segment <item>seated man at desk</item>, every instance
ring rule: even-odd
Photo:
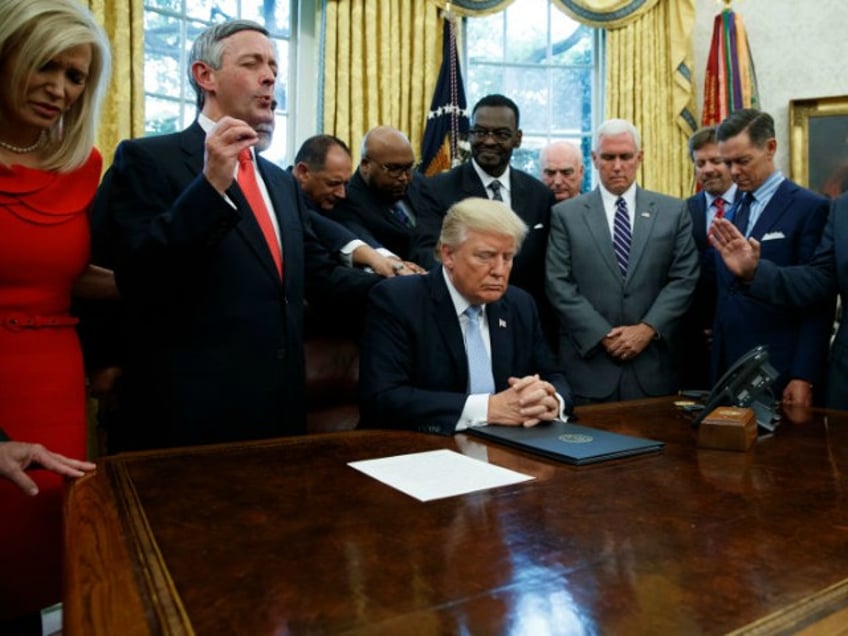
[[[424,276],[400,277],[384,280],[371,291],[361,352],[360,379],[362,422],[365,427],[401,427],[448,435],[474,425],[490,423],[525,427],[556,419],[572,408],[571,394],[564,376],[555,370],[555,361],[543,336],[536,307],[528,293],[507,285],[513,260],[528,230],[523,221],[503,203],[483,198],[467,198],[451,207],[445,218],[437,248],[441,264]]]

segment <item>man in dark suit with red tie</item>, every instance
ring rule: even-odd
[[[100,196],[116,233],[116,274],[128,318],[121,405],[125,420],[110,433],[110,450],[212,443],[305,433],[303,330],[305,297],[333,300],[336,307],[361,300],[378,277],[335,264],[309,228],[302,197],[292,176],[256,154],[270,142],[277,67],[275,49],[263,26],[246,21],[234,21],[209,27],[195,41],[190,58],[190,78],[198,97],[199,119],[181,133],[121,142]]]
[[[692,219],[692,232],[700,258],[700,274],[691,305],[681,322],[680,333],[680,344],[675,349],[680,371],[680,384],[681,388],[707,390],[712,386],[710,345],[716,302],[715,269],[715,253],[708,241],[707,232],[714,218],[722,218],[734,204],[738,191],[720,155],[715,137],[715,127],[705,127],[695,132],[689,139],[689,151],[694,167],[695,179],[701,190],[687,200],[687,207]]]

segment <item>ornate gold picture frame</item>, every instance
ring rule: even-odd
[[[791,100],[789,110],[790,154],[790,176],[796,182],[817,192],[833,197],[848,190],[848,96],[835,96],[822,98]]]

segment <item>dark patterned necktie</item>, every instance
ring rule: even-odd
[[[743,195],[733,217],[732,221],[743,235],[747,236],[748,227],[750,216],[750,206],[754,199],[753,193],[747,192],[743,194]]]
[[[494,180],[489,184],[489,188],[492,192],[492,199],[494,200],[503,202],[503,198],[501,193],[501,189],[502,185],[499,180]]]
[[[628,268],[629,255],[631,244],[631,230],[626,201],[620,196],[616,202],[616,209],[614,219],[614,229],[613,244],[616,257],[622,276],[626,276]]]
[[[714,218],[723,218],[725,215],[725,201],[722,197],[718,197],[714,200],[713,204],[716,210]]]
[[[394,217],[403,225],[408,228],[412,228],[413,224],[410,216],[400,201],[399,201],[391,205],[391,210]]]

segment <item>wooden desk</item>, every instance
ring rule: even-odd
[[[664,453],[576,468],[458,435],[452,439],[413,433],[374,431],[332,434],[268,442],[126,455],[100,460],[98,472],[75,483],[67,498],[65,634],[83,634],[549,634],[720,634],[739,629],[747,633],[827,633],[848,621],[848,415],[817,414],[806,424],[786,423],[748,453],[698,450],[688,418],[664,399],[581,409],[581,424],[665,440]],[[423,504],[346,466],[346,462],[438,448],[487,454],[490,462],[536,476],[535,481]]]

